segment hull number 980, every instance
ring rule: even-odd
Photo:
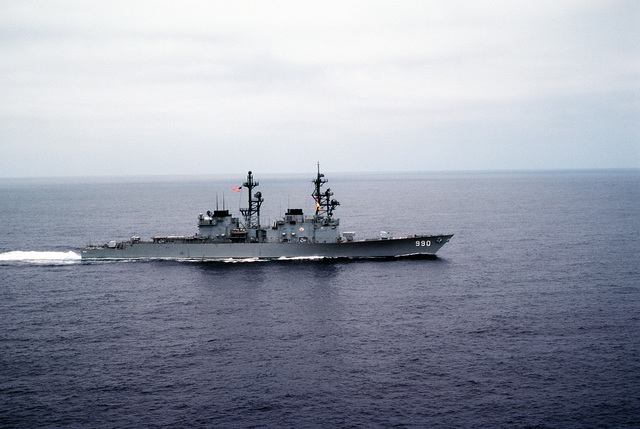
[[[415,242],[417,247],[427,247],[431,246],[431,241],[429,240],[423,240],[421,241],[419,240]]]

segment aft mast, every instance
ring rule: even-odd
[[[318,168],[317,177],[312,182],[315,186],[312,196],[314,199],[316,206],[315,219],[324,219],[326,214],[326,219],[330,220],[332,217],[334,209],[339,205],[338,201],[330,198],[333,194],[329,188],[324,192],[322,192],[321,188],[328,180],[324,178],[324,174],[320,174],[319,163],[318,161]]]

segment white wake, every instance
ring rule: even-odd
[[[11,252],[0,253],[0,261],[31,262],[37,263],[40,262],[61,262],[63,263],[81,260],[81,256],[73,251],[64,252],[44,251],[9,251]]]

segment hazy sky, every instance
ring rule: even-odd
[[[319,160],[327,171],[640,168],[640,1],[622,1],[372,1],[0,1],[0,177],[155,174],[263,173],[309,173]]]

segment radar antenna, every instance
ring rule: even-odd
[[[322,192],[321,188],[328,180],[324,178],[324,174],[320,174],[319,161],[318,164],[318,170],[317,177],[312,182],[315,186],[312,196],[314,199],[316,206],[316,210],[315,217],[320,219],[325,217],[325,212],[327,219],[331,219],[334,209],[340,204],[337,200],[329,198],[333,195],[329,187],[325,192]]]
[[[248,208],[241,208],[240,211],[245,219],[245,229],[260,229],[260,208],[263,201],[262,195],[259,191],[253,194],[252,190],[259,185],[259,182],[253,180],[253,176],[251,171],[249,171],[247,177],[247,181],[242,185],[248,189],[248,201],[249,205]]]

